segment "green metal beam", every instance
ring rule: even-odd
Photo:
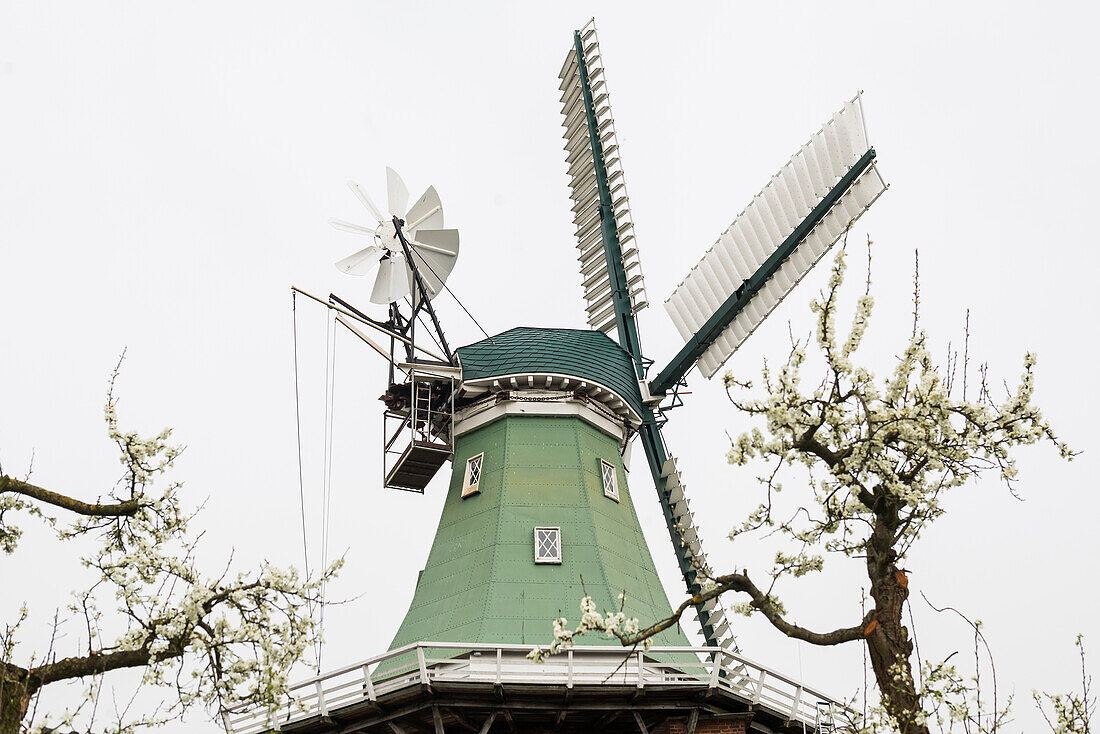
[[[767,281],[774,274],[855,181],[872,163],[876,155],[872,147],[852,167],[755,273],[735,290],[650,384],[650,392],[654,395],[663,395],[678,382],[737,316]]]

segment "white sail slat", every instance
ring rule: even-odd
[[[773,187],[769,185],[763,189],[754,202],[763,222],[765,226],[769,241],[782,240],[789,232],[780,225],[772,209],[769,199],[769,192],[773,192]]]
[[[803,197],[804,207],[807,213],[811,210],[815,202],[819,200],[815,190],[805,157],[801,151],[790,160],[790,165],[793,170]]]
[[[849,140],[849,146],[857,156],[863,154],[859,151],[865,151],[869,146],[867,139],[866,132],[862,123],[862,115],[860,98],[856,97],[845,104],[841,114],[845,120],[845,127]]]
[[[689,338],[693,332],[686,322],[682,314],[681,307],[681,298],[668,301],[667,310],[677,330],[684,339]]]
[[[832,121],[823,128],[823,136],[828,153],[833,165],[833,169],[838,178],[846,172],[855,161],[846,154],[845,147],[840,140],[842,136],[838,130],[839,120],[835,116]]]
[[[791,190],[797,190],[797,184],[790,166],[788,164],[774,180],[773,186],[777,198],[777,202],[782,211],[785,225],[789,232],[800,223],[805,215],[800,204]]]
[[[751,249],[745,255],[752,272],[756,271],[766,258],[769,251],[767,244],[767,234],[759,214],[750,205],[741,221],[741,229]]]
[[[789,200],[789,196],[785,192],[785,187],[781,194],[781,176],[777,176],[764,191],[764,199],[772,218],[775,222],[781,237],[785,238],[800,223],[801,219],[791,221],[786,212],[789,205],[784,205],[784,200]]]
[[[822,170],[818,159],[814,152],[812,141],[803,148],[801,157],[805,164],[812,186],[814,192],[815,200],[819,200],[823,198],[831,188],[831,184],[827,182],[828,178],[828,173]]]
[[[737,266],[732,257],[731,249],[727,240],[721,237],[714,248],[716,255],[715,259],[726,282],[738,282],[744,279],[741,274],[740,270]]]
[[[730,227],[727,231],[730,243],[729,253],[738,266],[739,272],[739,276],[738,283],[748,278],[754,271],[747,259],[748,245],[739,229],[735,227]]]

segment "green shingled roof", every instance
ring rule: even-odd
[[[615,341],[601,331],[527,327],[518,327],[458,349],[464,380],[473,380],[529,372],[556,373],[575,377],[596,383],[615,392],[638,414],[642,414],[642,402],[631,358]]]

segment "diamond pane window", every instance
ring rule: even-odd
[[[462,494],[463,498],[479,493],[479,484],[483,461],[484,452],[468,459],[464,479]]]
[[[617,484],[617,474],[614,465],[613,465],[601,459],[601,470],[603,490],[605,496],[618,502],[619,498]]]
[[[562,562],[561,531],[559,527],[536,527],[534,531],[535,551],[535,563],[555,563],[559,564]]]

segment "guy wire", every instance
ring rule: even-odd
[[[292,290],[292,318],[295,400],[298,470],[303,556],[306,575],[307,579],[311,577],[309,562],[306,522],[306,513],[304,495],[304,481],[301,430],[298,349],[296,302],[296,292]],[[313,603],[307,599],[307,607],[311,620],[313,617]],[[318,648],[318,667],[320,662]]]
[[[322,522],[322,567],[327,571],[331,510],[331,484],[332,444],[334,407],[336,340],[336,326],[335,315],[329,309],[326,325],[326,365],[325,388],[325,439],[323,477]],[[320,596],[319,633],[323,633],[326,601],[327,581],[321,582]],[[318,640],[318,670],[321,665],[321,651],[322,643]]]
[[[446,284],[445,280],[438,275],[427,261],[425,257],[420,259],[429,270],[440,282],[443,287],[454,299],[458,304],[471,319],[482,333],[491,340],[490,336],[481,325],[469,310]]]

